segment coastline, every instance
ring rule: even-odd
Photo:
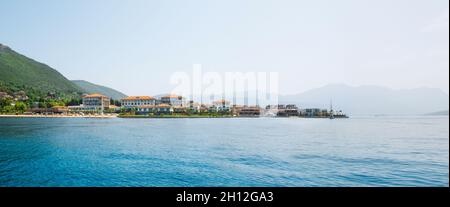
[[[0,114],[0,118],[117,118],[117,115],[26,115],[22,114],[16,115],[12,115]]]
[[[185,115],[181,116],[182,115],[174,116],[155,116],[137,115],[119,115],[116,117],[121,118],[125,118],[125,119],[129,118],[133,118],[150,119],[181,119],[198,118],[202,119],[209,118],[235,118],[237,117],[229,116],[193,116],[195,115],[187,116]]]
[[[108,115],[29,115],[21,114],[17,115],[11,114],[0,114],[0,118],[117,118],[132,119],[136,118],[141,119],[188,119],[192,118],[197,119],[216,119],[225,118],[229,119],[236,118],[262,118],[264,117],[240,116],[154,116],[132,115],[120,115],[116,114]],[[329,117],[265,117],[268,118],[288,118],[309,119],[326,119]],[[347,118],[349,117],[337,117],[337,119]]]
[[[255,116],[156,116],[136,115],[118,115],[117,118],[132,119],[192,119],[219,119],[224,118],[228,119],[243,118],[248,118],[252,119],[259,118],[265,118],[284,119],[329,119],[329,117],[319,116],[321,117],[300,117],[296,116],[286,117],[275,117]],[[337,117],[334,119],[347,119],[350,117]]]

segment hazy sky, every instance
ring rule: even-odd
[[[192,1],[180,0],[64,0],[0,0],[0,42],[27,56],[50,65],[70,79],[81,79],[112,87],[131,95],[151,95],[163,93],[174,87],[169,84],[170,75],[177,71],[192,72],[192,64],[201,63],[204,71],[278,71],[280,76],[280,92],[284,94],[295,93],[332,83],[343,83],[351,85],[379,85],[394,88],[436,87],[449,92],[449,0],[356,0],[350,1],[252,0]]]

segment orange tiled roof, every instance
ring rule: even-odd
[[[176,95],[170,94],[172,95],[167,95],[160,98],[182,98],[182,96]]]
[[[212,103],[217,104],[229,104],[230,102],[223,99],[221,100],[215,101]]]
[[[155,107],[159,108],[170,108],[171,106],[167,104],[160,104]]]
[[[97,93],[93,93],[95,94],[91,94],[83,96],[83,98],[109,98],[107,96]]]
[[[121,100],[154,100],[156,99],[150,96],[130,96],[128,97],[127,97]]]

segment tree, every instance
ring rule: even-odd
[[[12,102],[12,100],[7,98],[3,99],[0,99],[0,107],[11,106]]]
[[[78,98],[75,98],[65,101],[65,104],[68,106],[76,106],[81,104],[82,102],[82,100]]]
[[[49,104],[43,101],[41,103],[40,101],[38,105],[39,107],[40,108],[48,108]]]
[[[26,111],[28,107],[27,106],[24,102],[16,102],[14,108],[15,111],[18,112],[22,113]]]
[[[4,106],[2,110],[2,112],[7,113],[13,113],[15,110],[14,106],[8,105],[10,106]]]
[[[55,100],[51,100],[50,102],[49,100],[49,105],[50,107],[61,106],[65,106],[65,103],[62,101]]]

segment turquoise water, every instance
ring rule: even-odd
[[[276,119],[126,119],[40,118],[0,118],[0,186],[449,186],[449,117],[418,117],[356,117],[341,120],[284,118]]]

